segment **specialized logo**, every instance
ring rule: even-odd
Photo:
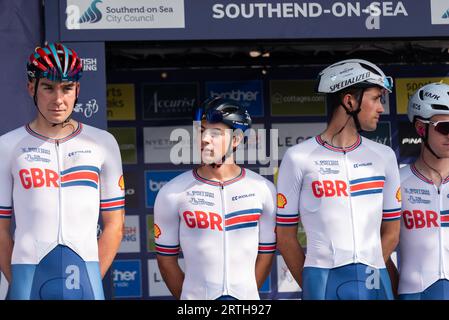
[[[280,208],[285,208],[286,203],[287,205],[287,200],[285,196],[281,193],[278,193],[277,196],[277,207]]]
[[[347,79],[336,84],[330,86],[330,91],[333,92],[334,92],[352,85],[363,81],[364,80],[369,78],[371,74],[371,72],[367,72],[362,74],[361,74],[351,78]]]
[[[118,184],[121,190],[125,190],[125,187],[124,178],[122,174],[121,177],[120,176]]]
[[[98,3],[102,3],[102,0],[94,0],[89,7],[83,14],[80,18],[78,22],[81,23],[96,23],[100,21],[102,17],[102,13],[100,11],[97,7]]]
[[[161,230],[159,226],[155,223],[154,226],[154,238],[157,239],[158,239],[161,234]]]
[[[402,198],[401,197],[401,189],[399,186],[396,192],[396,198],[398,202],[401,202]]]

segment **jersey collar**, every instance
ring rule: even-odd
[[[28,133],[33,136],[39,139],[43,140],[47,142],[54,143],[58,142],[59,143],[63,143],[73,138],[81,133],[83,127],[82,123],[78,122],[78,126],[76,130],[74,132],[67,136],[63,138],[59,139],[55,139],[47,137],[38,133],[31,129],[30,125],[26,124],[25,128]]]
[[[320,135],[317,135],[315,138],[318,144],[332,151],[336,152],[345,153],[355,150],[357,147],[361,145],[362,141],[362,139],[360,135],[357,136],[357,138],[356,142],[352,145],[346,148],[338,147],[333,146],[329,144],[322,139]]]
[[[429,184],[434,184],[433,181],[429,179],[419,172],[414,163],[410,165],[410,168],[412,172],[416,177],[425,182]],[[442,184],[447,184],[445,183],[449,182],[449,176],[442,181]]]
[[[240,174],[234,178],[226,181],[222,183],[217,181],[206,179],[201,177],[197,172],[197,168],[192,170],[193,175],[195,179],[201,182],[215,186],[225,186],[236,182],[243,179],[245,177],[246,173],[245,169],[242,166]]]

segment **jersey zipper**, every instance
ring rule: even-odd
[[[354,218],[354,214],[352,204],[350,184],[349,169],[348,164],[347,155],[346,151],[343,151],[343,155],[346,171],[346,177],[348,184],[348,198],[351,216],[352,231],[353,243],[354,250],[353,259],[353,263],[356,263],[358,260],[358,256],[357,252],[358,252],[356,237],[355,230]]]
[[[442,201],[440,193],[440,190],[441,184],[439,188],[435,185],[434,185],[437,190],[437,194],[439,207],[440,225],[438,232],[439,232],[439,253],[440,263],[439,265],[440,271],[439,273],[440,279],[445,278],[445,270],[443,246],[443,235],[441,223],[441,212],[443,207],[442,205]],[[441,183],[442,185],[442,180]]]
[[[58,189],[59,197],[59,202],[58,200],[59,205],[59,209],[58,216],[59,220],[58,227],[58,244],[63,244],[62,225],[62,191],[61,172],[60,155],[59,140],[56,140],[55,145],[57,162],[58,174],[58,179],[59,191]]]
[[[220,192],[222,205],[223,219],[224,223],[223,228],[223,295],[228,295],[227,276],[227,262],[226,241],[226,221],[225,219],[226,213],[225,194],[224,187],[223,183],[220,182]]]

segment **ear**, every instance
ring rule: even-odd
[[[426,125],[420,121],[415,121],[415,127],[417,134],[421,137],[425,137],[426,133]]]
[[[232,140],[232,147],[236,148],[243,140],[244,138],[244,134],[242,130],[240,129],[236,129],[235,131],[234,129]]]
[[[32,97],[34,96],[35,84],[36,80],[31,80],[33,81],[28,81],[27,84],[27,90],[30,96]]]
[[[78,98],[80,93],[80,82],[76,82],[76,90],[77,94],[76,98]]]
[[[342,102],[346,108],[347,108],[351,111],[353,111],[354,102],[354,98],[352,94],[348,93],[344,95],[342,99]]]

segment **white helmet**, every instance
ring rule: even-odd
[[[444,114],[449,115],[449,85],[442,83],[432,83],[424,86],[417,90],[409,100],[408,107],[408,117],[411,123],[417,117],[424,119],[430,119],[433,115]]]
[[[318,76],[319,83],[318,84],[317,91],[323,93],[334,93],[348,87],[356,85],[360,87],[366,87],[379,86],[386,89],[388,92],[392,92],[393,84],[392,78],[385,75],[381,69],[372,63],[361,59],[351,59],[338,62],[321,71]]]

